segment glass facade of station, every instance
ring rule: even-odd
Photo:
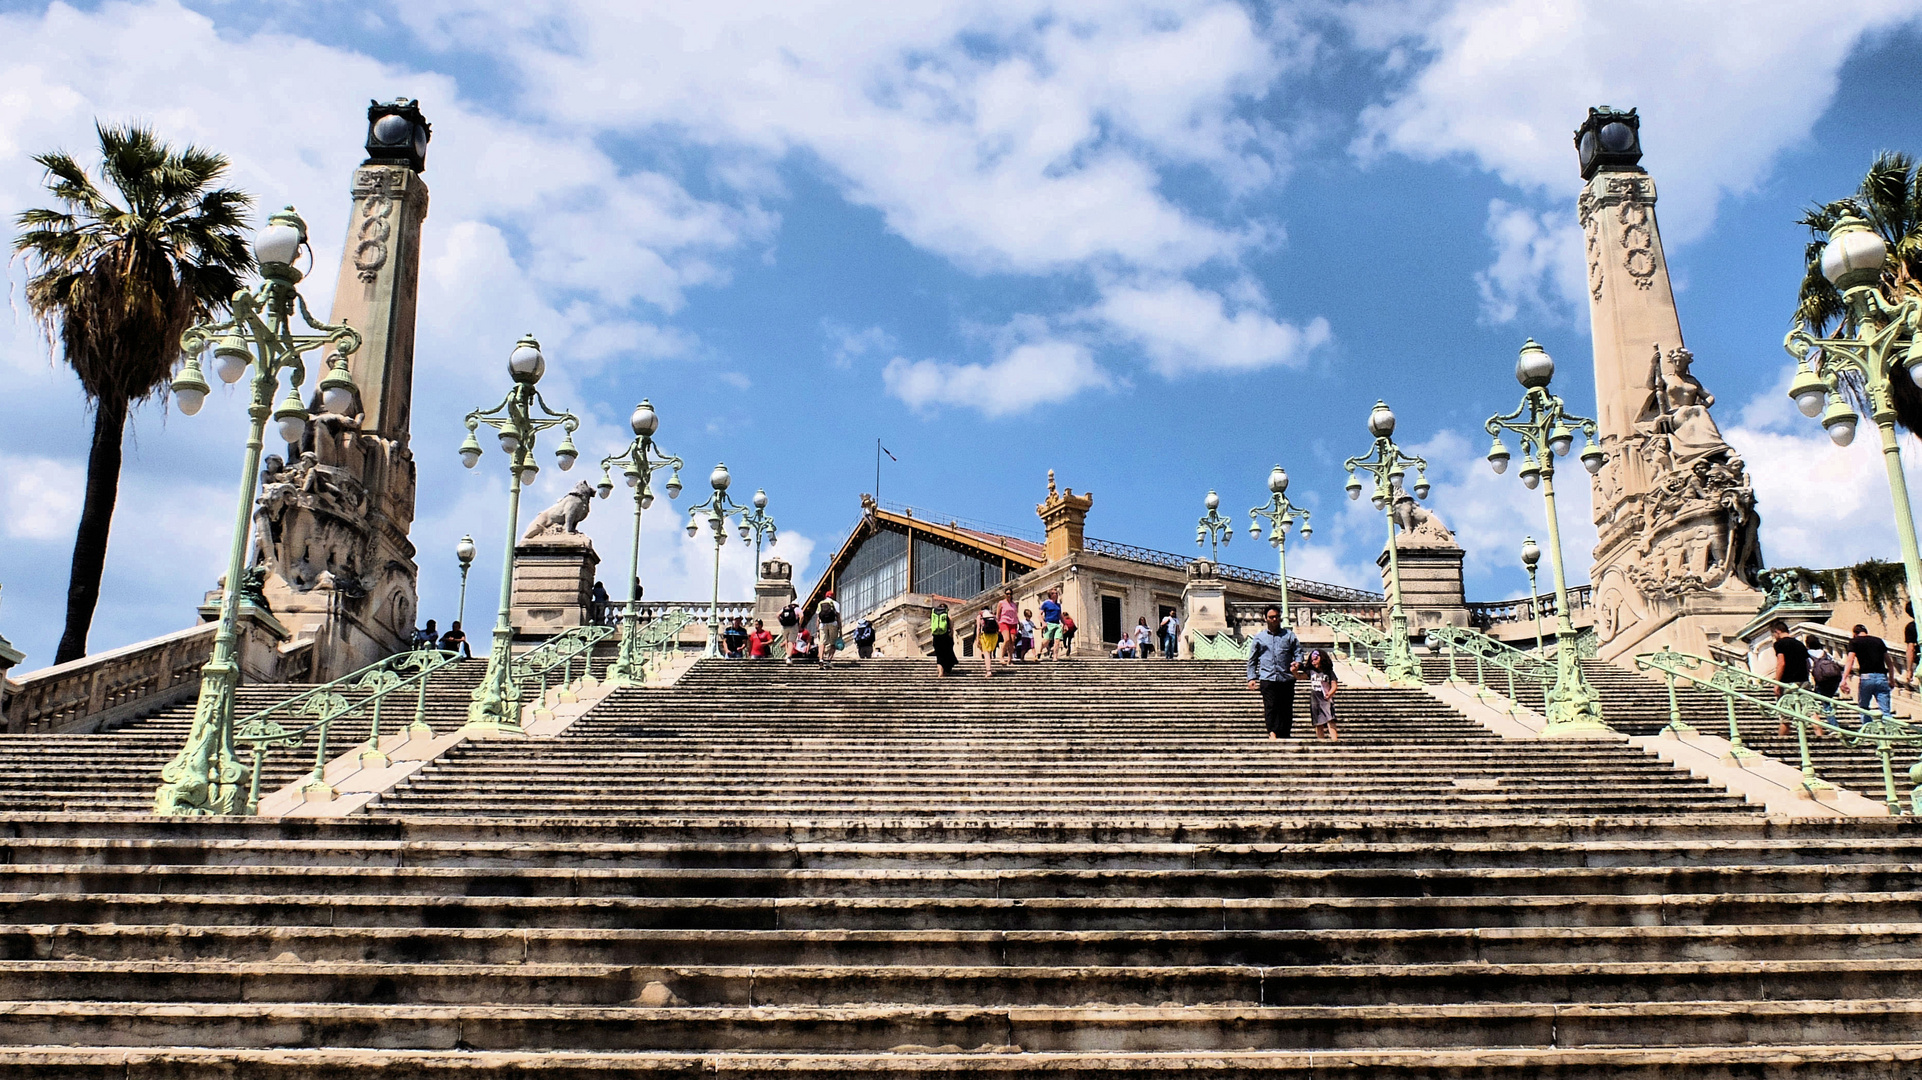
[[[880,530],[860,543],[837,578],[836,591],[841,610],[851,617],[859,617],[898,595],[909,591],[958,599],[969,598],[1003,581],[1003,571],[999,560],[987,561],[917,532],[912,539],[912,554],[909,535],[883,524]]]

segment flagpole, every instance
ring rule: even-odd
[[[881,460],[881,441],[877,436],[876,443],[876,470],[875,499],[878,506],[880,500]]]

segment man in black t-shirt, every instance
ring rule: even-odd
[[[1865,625],[1857,624],[1851,629],[1853,635],[1847,647],[1848,657],[1844,666],[1844,678],[1854,676],[1856,680],[1856,697],[1859,708],[1867,709],[1872,699],[1881,713],[1887,715],[1892,713],[1887,661],[1888,645],[1880,638],[1869,634]]]
[[[1776,620],[1771,627],[1773,649],[1776,657],[1773,679],[1779,684],[1774,689],[1775,698],[1780,699],[1788,686],[1800,686],[1808,681],[1810,670],[1810,657],[1806,646],[1791,635],[1788,624],[1785,620]],[[1790,735],[1790,726],[1785,719],[1779,726],[1778,735],[1785,736]]]

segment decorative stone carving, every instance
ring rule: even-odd
[[[1393,502],[1393,514],[1398,529],[1397,546],[1418,545],[1442,545],[1455,546],[1457,543],[1453,534],[1431,510],[1417,504],[1413,496],[1405,492],[1398,492]]]
[[[590,514],[595,489],[589,482],[581,481],[555,504],[535,517],[522,537],[523,541],[532,540],[544,535],[561,534],[575,534],[579,532],[578,524]]]

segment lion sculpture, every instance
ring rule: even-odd
[[[578,524],[589,515],[595,488],[586,481],[581,481],[555,504],[535,517],[523,536],[523,540],[532,540],[544,535],[578,533]]]

